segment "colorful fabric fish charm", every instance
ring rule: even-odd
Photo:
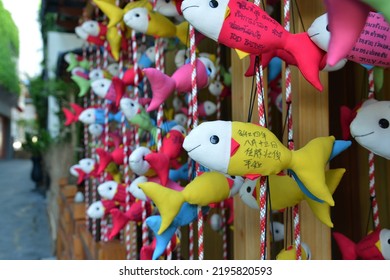
[[[183,147],[191,158],[208,168],[214,170],[234,176],[243,176],[251,179],[279,173],[285,169],[289,169],[294,172],[306,188],[306,194],[319,201],[323,201],[332,206],[334,205],[333,199],[325,180],[325,167],[331,155],[335,141],[333,136],[316,138],[307,143],[306,146],[296,151],[291,151],[286,148],[271,131],[258,125],[250,123],[221,121],[210,121],[201,124],[190,132],[184,140]],[[210,158],[210,154],[216,155]]]
[[[375,66],[386,68],[390,67],[390,46],[389,42],[390,34],[390,25],[381,14],[370,12],[365,22],[365,25],[362,30],[357,39],[350,49],[345,54],[340,61],[344,64],[348,60],[361,64],[366,67],[366,65]],[[328,20],[329,14],[324,14],[317,18],[308,29],[308,33],[311,39],[319,47],[325,51],[330,51],[332,37],[334,33],[330,32]]]
[[[178,213],[174,218],[172,222],[166,230],[160,234],[158,232],[162,225],[162,216],[151,216],[146,219],[146,223],[150,229],[154,232],[156,240],[156,247],[153,253],[152,259],[155,260],[159,258],[163,253],[169,242],[175,234],[179,227],[188,225],[196,219],[198,214],[198,206],[194,205],[184,202],[180,209]],[[207,206],[202,206],[202,211],[203,215],[207,214],[210,208]]]
[[[319,79],[320,65],[325,53],[312,43],[307,33],[292,34],[287,32],[280,24],[259,7],[249,1],[241,0],[220,0],[216,1],[202,0],[184,0],[181,6],[184,18],[199,31],[208,37],[231,48],[236,49],[241,57],[251,54],[256,55],[261,55],[270,52],[274,53],[283,60],[295,63],[305,78],[317,89],[321,91],[323,88]]]
[[[121,110],[130,124],[136,125],[138,127],[143,130],[150,132],[153,138],[157,142],[157,127],[153,123],[150,117],[146,111],[143,106],[142,106],[137,102],[129,98],[122,98],[120,101],[120,106]]]
[[[341,233],[335,232],[332,233],[334,239],[335,239],[342,254],[342,258],[345,260],[354,260],[358,259],[367,260],[390,260],[390,229],[377,229],[369,234],[361,240],[356,244],[351,240]]]
[[[100,196],[105,199],[109,200],[113,200],[120,203],[125,203],[126,201],[126,192],[127,186],[124,184],[120,184],[116,182],[111,180],[112,181],[107,181],[99,185],[97,189]],[[131,203],[135,200],[130,200]]]
[[[88,60],[85,59],[81,56],[71,52],[69,53],[68,53],[64,56],[64,60],[68,63],[68,67],[67,67],[66,71],[70,72],[71,71],[75,68],[78,67],[80,67],[84,69],[88,69],[90,68],[90,64]]]
[[[388,23],[390,23],[390,5],[388,1],[368,0],[324,0],[328,14],[329,24],[329,29],[333,32],[330,40],[327,61],[328,64],[332,66],[337,63],[347,55],[356,43],[366,23],[367,18],[371,9],[369,5],[384,15]]]
[[[286,249],[284,249],[279,252],[276,257],[276,260],[296,260],[296,251],[295,247],[291,246],[290,246]],[[301,259],[304,260],[310,260],[311,258],[311,252],[310,248],[307,243],[302,242],[301,245]]]
[[[378,101],[370,98],[369,100],[365,101],[357,112],[356,116],[350,124],[350,132],[352,137],[362,146],[373,153],[389,160],[390,158],[390,148],[388,141],[390,134],[390,113],[389,111],[390,101]]]
[[[150,104],[147,110],[148,112],[156,110],[175,90],[179,93],[183,93],[190,92],[192,87],[191,80],[192,66],[189,64],[185,64],[174,72],[171,77],[154,68],[147,68],[143,69],[145,75],[148,79],[150,83],[153,96]],[[205,88],[209,83],[210,79],[214,77],[216,72],[215,67],[211,60],[207,58],[201,57],[196,60],[197,76],[196,80],[198,88],[199,89]]]
[[[280,210],[299,204],[303,199],[307,202],[314,215],[324,224],[329,227],[333,227],[333,225],[330,214],[330,206],[326,203],[321,203],[310,198],[304,194],[296,181],[288,175],[269,175],[269,185],[272,210]],[[250,207],[255,209],[259,209],[259,180],[254,181],[246,179],[239,192],[241,200]],[[333,194],[340,182],[346,170],[341,168],[339,169],[327,170],[325,176],[326,184],[329,188],[329,192]]]
[[[234,180],[218,172],[206,172],[197,177],[192,181],[181,191],[175,191],[155,183],[150,182],[142,183],[138,183],[139,188],[154,202],[160,213],[162,218],[161,227],[158,232],[159,235],[166,230],[180,210],[180,209],[185,201],[193,205],[206,206],[210,204],[222,201],[238,192],[244,180],[240,177],[236,177]]]
[[[140,260],[152,260],[153,258],[153,254],[155,250],[159,252],[162,249],[156,249],[157,244],[157,240],[155,237],[151,243],[152,244],[142,246],[141,250],[140,251]],[[179,245],[180,241],[176,234],[174,234],[171,239],[170,241],[172,246],[172,248],[177,249],[175,248]],[[167,252],[166,248],[167,247],[163,248],[163,252],[160,256],[160,257],[167,254]],[[160,244],[159,244],[160,246],[162,245]]]
[[[128,211],[124,212],[116,208],[109,210],[112,218],[113,227],[109,235],[109,240],[115,237],[126,225],[129,221],[133,221],[138,223],[142,222],[142,218],[143,208],[141,199],[133,202],[130,207]],[[152,209],[150,202],[145,202],[145,208],[147,217],[151,215]]]
[[[183,150],[182,145],[186,133],[184,127],[177,125],[170,130],[168,134],[164,137],[162,142],[161,149],[157,152],[148,154],[144,156],[145,161],[147,161],[151,167],[151,168],[155,170],[159,178],[160,178],[161,184],[165,186],[167,184],[169,176],[169,167],[177,168],[180,166],[178,158]]]
[[[122,165],[124,161],[124,150],[123,146],[121,146],[111,151],[113,152],[108,152],[106,151],[102,148],[96,148],[96,153],[99,157],[99,162],[97,172],[98,175],[102,174],[107,167],[111,162],[115,163],[117,165]]]

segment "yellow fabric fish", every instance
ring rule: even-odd
[[[276,257],[276,260],[296,260],[296,251],[295,247],[291,246],[289,248],[281,250]],[[304,260],[310,260],[311,258],[311,252],[310,248],[306,243],[302,242],[301,245],[301,259]]]
[[[250,179],[255,179],[261,176],[275,175],[286,169],[292,170],[302,182],[307,189],[305,191],[310,195],[322,202],[323,201],[332,206],[334,205],[334,201],[325,180],[325,168],[331,154],[335,140],[333,136],[315,138],[308,143],[301,149],[294,151],[287,149],[270,130],[252,123],[221,121],[210,121],[201,124],[190,132],[188,136],[184,139],[183,147],[191,158],[207,168],[231,175],[242,176],[246,177]]]
[[[105,13],[110,20],[110,23],[109,23],[106,37],[111,49],[112,56],[117,62],[119,59],[119,53],[122,47],[123,38],[130,38],[131,34],[131,29],[127,27],[124,23],[122,19],[124,15],[118,14],[118,10],[123,11],[118,7],[116,5],[116,0],[93,0],[94,2],[99,8],[103,13]],[[120,28],[121,32],[118,31],[118,23]]]
[[[212,203],[220,202],[237,192],[244,179],[237,177],[234,180],[218,172],[206,172],[197,177],[186,186],[182,191],[178,191],[167,188],[159,184],[151,182],[139,183],[138,185],[143,191],[156,205],[160,213],[162,219],[160,228],[158,234],[163,233],[169,226],[178,213],[183,203],[187,202],[190,204],[201,206],[206,206]]]
[[[271,204],[272,210],[279,210],[296,205],[303,200],[306,200],[314,215],[323,223],[329,227],[333,227],[330,215],[330,206],[326,203],[321,203],[311,199],[302,192],[297,183],[292,177],[285,175],[269,175],[269,184]],[[244,202],[246,204],[252,208],[259,209],[259,180],[252,181],[247,179],[242,186],[239,192],[240,197]],[[330,193],[333,194],[346,170],[342,168],[325,171],[325,176],[326,184],[329,188]]]

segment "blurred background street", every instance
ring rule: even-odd
[[[32,167],[32,161],[27,159],[14,159],[10,160],[0,160],[0,167],[0,260],[28,260],[49,259],[53,258],[52,243],[50,233],[47,211],[47,202],[42,192],[35,188],[35,184],[30,178]]]

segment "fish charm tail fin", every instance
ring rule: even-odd
[[[314,214],[322,223],[331,228],[333,228],[333,224],[331,220],[330,213],[330,208],[328,204],[326,203],[321,203],[314,200],[309,199],[305,198],[311,210]],[[326,183],[329,188],[329,192],[333,194],[340,182],[346,170],[342,168],[337,168],[339,169],[334,169],[326,171],[325,177]]]
[[[158,259],[161,255],[163,255],[166,248],[170,240],[171,240],[175,233],[177,229],[177,227],[173,225],[169,226],[162,234],[158,233],[158,229],[161,228],[162,222],[162,217],[160,216],[151,216],[146,219],[146,223],[150,229],[154,232],[156,240],[156,244],[152,259],[154,260]]]
[[[187,46],[188,48],[189,46],[189,41],[190,41],[188,36],[189,32],[189,25],[188,21],[183,21],[183,22],[177,25],[176,26],[176,36],[182,44]]]
[[[65,122],[65,124],[63,125],[68,126],[77,121],[77,119],[75,115],[70,110],[66,108],[62,108],[63,113],[64,113],[66,119]]]
[[[96,151],[96,153],[99,157],[99,164],[96,173],[98,176],[105,170],[108,165],[112,160],[111,154],[107,152],[102,148],[97,148]]]
[[[65,126],[68,126],[73,123],[78,121],[78,119],[79,115],[83,112],[84,108],[75,103],[70,103],[70,105],[73,110],[73,112],[66,108],[62,108],[62,110],[64,114],[66,119],[65,124]]]
[[[109,236],[109,240],[110,240],[116,236],[126,225],[130,220],[130,218],[124,213],[118,209],[116,208],[110,210],[110,212],[112,219],[113,227],[111,231]]]
[[[336,232],[333,232],[332,234],[339,248],[342,255],[342,259],[345,260],[357,260],[356,244],[351,240],[344,235],[340,233]]]
[[[72,75],[71,78],[77,85],[79,87],[79,91],[78,96],[81,97],[85,96],[85,95],[88,91],[90,87],[90,81],[85,79],[86,78],[81,77],[77,75]]]
[[[110,3],[113,1],[101,0],[94,0],[94,2],[99,8],[109,19],[109,23],[107,26],[108,28],[115,27],[118,23],[122,21],[125,11],[115,5],[115,3]]]
[[[315,45],[309,37],[307,33],[299,33],[297,34],[292,34],[287,43],[285,48],[287,53],[292,56],[295,61],[297,66],[304,77],[308,82],[314,86],[317,90],[322,91],[323,87],[319,78],[319,74],[321,62],[325,52]]]
[[[334,207],[334,201],[325,180],[325,167],[330,157],[335,139],[332,135],[327,137],[319,137],[312,140],[299,150],[292,152],[292,156],[289,168],[293,171],[297,178],[302,184],[298,183],[305,195],[320,202],[325,202]]]
[[[109,28],[107,34],[106,38],[109,43],[111,54],[115,61],[119,61],[120,56],[121,44],[123,39],[122,34],[116,27],[111,27],[113,28]]]
[[[164,186],[166,186],[168,182],[169,168],[170,164],[170,160],[168,156],[162,153],[150,153],[146,155],[145,154],[144,158],[149,164],[157,173],[161,183]]]
[[[181,192],[170,189],[163,186],[159,184],[152,182],[147,182],[143,183],[139,183],[138,186],[144,191],[145,195],[151,199],[155,204],[159,211],[162,219],[161,226],[157,234],[162,234],[170,225],[179,212],[181,207],[185,200]]]
[[[147,110],[149,112],[156,110],[176,89],[176,82],[172,78],[158,70],[154,68],[147,68],[143,70],[150,83],[153,96]]]

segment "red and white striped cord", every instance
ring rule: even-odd
[[[285,71],[285,80],[286,102],[289,108],[288,112],[288,119],[287,117],[288,125],[288,147],[290,150],[294,150],[293,133],[292,103],[291,72],[290,66],[286,64]],[[299,205],[295,205],[293,208],[293,216],[294,238],[294,244],[296,251],[296,260],[302,260],[301,251],[301,239],[300,226]],[[284,26],[285,30],[290,31],[290,19],[291,15],[290,13],[291,1],[289,0],[284,0],[283,10],[284,12]]]
[[[222,258],[223,260],[227,260],[228,259],[227,232],[227,227],[228,227],[227,223],[226,214],[226,210],[224,201],[223,200],[220,204],[221,211],[222,225],[222,248],[223,254]]]
[[[189,260],[194,260],[194,222],[193,222],[189,224]]]
[[[87,158],[89,157],[88,146],[89,138],[88,125],[84,125],[83,138],[83,143],[85,151],[84,152],[84,157]],[[90,194],[89,181],[88,179],[84,181],[84,185],[85,187],[84,189],[85,203],[86,208],[87,210],[90,204]],[[82,50],[82,52],[83,60],[87,60],[87,46],[88,45],[84,44]],[[86,218],[85,221],[86,229],[89,230],[90,225],[90,221],[89,217],[86,212],[85,215]],[[83,104],[84,108],[88,108],[88,97],[84,96],[83,100]],[[86,19],[86,11],[84,8],[83,13],[83,18]]]
[[[260,195],[259,193],[260,199],[260,259],[265,261],[266,257],[266,242],[267,220],[267,178],[263,176],[260,179]],[[266,115],[264,101],[264,90],[262,80],[263,82],[263,70],[260,58],[260,63],[256,70],[256,83],[258,98],[258,106],[259,122],[260,126],[265,127],[267,126],[266,121]],[[253,1],[255,5],[260,6],[260,0]]]
[[[221,80],[221,74],[220,76],[221,68],[221,45],[219,44],[217,44],[216,55],[216,79],[214,79],[218,82],[222,81]],[[217,115],[216,118],[218,120],[222,119],[221,118],[221,98],[219,94],[216,98]]]
[[[379,210],[376,197],[375,186],[375,157],[374,153],[370,152],[369,153],[368,159],[369,163],[369,190],[371,201],[371,205],[373,213],[373,217],[375,229],[380,229]],[[374,74],[374,70],[372,69],[368,71],[368,77],[369,89],[368,98],[371,99],[375,98],[375,93]]]
[[[192,93],[191,91],[192,107],[192,127],[195,128],[198,126],[198,115],[197,84],[196,58],[195,30],[195,29],[191,24],[189,28],[190,38],[190,61],[192,68],[191,79]],[[204,239],[203,241],[204,235],[204,220],[202,211],[202,207],[198,206],[197,225],[198,223],[198,259],[203,261],[204,257]],[[196,175],[198,175],[199,167],[196,163]]]

